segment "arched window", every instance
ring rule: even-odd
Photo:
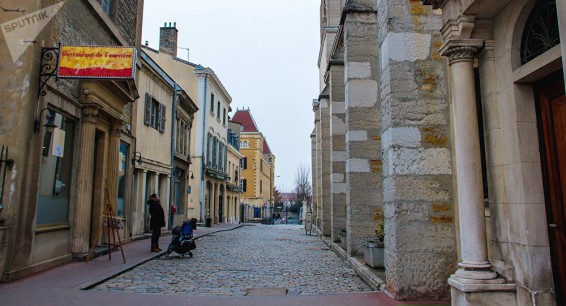
[[[523,34],[521,44],[521,64],[524,64],[547,51],[560,43],[556,5],[556,0],[539,0],[536,3],[527,20]]]

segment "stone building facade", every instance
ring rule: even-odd
[[[566,163],[564,132],[564,71],[566,2],[562,0],[536,1],[432,0],[428,1],[366,0],[323,1],[321,5],[321,95],[314,105],[316,127],[313,133],[313,187],[318,186],[315,199],[320,210],[317,225],[322,235],[330,236],[334,242],[341,241],[336,232],[346,230],[347,254],[356,257],[371,226],[383,219],[385,224],[385,290],[397,299],[451,299],[453,305],[560,305],[564,303],[565,285],[565,179],[560,171]],[[357,190],[360,183],[370,182],[364,195]],[[327,230],[325,214],[330,204],[330,226]],[[344,206],[346,210],[345,223],[340,216]],[[332,147],[330,159],[323,152]]]
[[[151,58],[185,90],[189,98],[197,104],[199,111],[195,116],[190,136],[194,145],[190,150],[190,157],[186,162],[190,161],[189,188],[190,192],[187,197],[187,207],[186,218],[195,218],[204,223],[210,217],[210,224],[229,222],[237,217],[230,214],[233,209],[229,206],[234,199],[234,191],[230,191],[227,182],[229,177],[228,168],[228,131],[231,97],[219,78],[212,69],[200,66],[177,57],[177,37],[178,31],[175,24],[167,23],[160,30],[160,46],[158,51],[145,46],[143,48]]]
[[[243,156],[240,164],[241,174],[241,186],[243,192],[241,198],[243,205],[244,216],[246,222],[253,219],[260,220],[270,220],[273,212],[273,195],[275,167],[275,156],[271,151],[267,142],[264,136],[260,131],[249,109],[238,109],[234,115],[232,121],[241,125],[240,140],[240,150]]]
[[[385,0],[381,1],[359,0],[339,1],[321,0],[321,52],[319,60],[321,93],[314,105],[316,126],[314,136],[316,140],[316,180],[312,186],[316,189],[317,227],[321,234],[344,246],[351,261],[363,254],[367,241],[375,239],[375,228],[383,221],[385,229],[385,289],[397,299],[449,299],[449,287],[446,280],[456,268],[457,259],[452,176],[452,165],[446,63],[436,48],[441,42],[440,30],[441,16],[417,1]]]
[[[133,181],[134,205],[128,219],[132,222],[132,236],[140,236],[150,231],[148,206],[146,202],[150,195],[154,193],[159,195],[164,209],[168,214],[166,229],[179,224],[188,219],[187,193],[190,167],[190,150],[194,145],[190,136],[195,114],[198,109],[196,105],[183,89],[158,65],[142,50],[141,59],[141,67],[138,79],[138,90],[142,97],[133,109],[132,131],[136,138],[134,157],[131,164],[134,168]]]
[[[563,136],[565,125],[564,67],[566,48],[566,0],[474,1],[451,1],[423,1],[442,11],[442,42],[437,49],[447,59],[449,66],[453,136],[459,213],[460,253],[459,268],[449,280],[452,290],[452,302],[459,305],[563,305],[566,301],[566,248],[565,179],[563,171],[566,161],[566,141]],[[482,186],[482,156],[485,160]]]
[[[2,182],[3,186],[0,232],[0,271],[3,281],[10,281],[72,260],[73,256],[83,258],[95,240],[102,241],[102,237],[97,236],[103,220],[102,215],[108,198],[115,213],[127,215],[129,206],[118,207],[119,203],[131,203],[131,184],[126,184],[122,190],[119,184],[122,178],[131,183],[132,169],[128,162],[134,142],[130,129],[132,105],[139,95],[134,80],[56,80],[52,78],[41,87],[39,66],[42,58],[42,48],[62,45],[104,45],[140,47],[143,1],[119,0],[103,7],[98,0],[75,0],[55,3],[51,1],[4,1],[2,7],[10,8],[0,14],[0,22],[6,23],[22,16],[22,12],[33,14],[57,4],[59,9],[48,14],[49,18],[38,33],[27,32],[13,39],[0,40],[0,71],[4,77],[0,80],[1,114],[0,143],[9,149],[9,168]],[[15,59],[10,58],[9,47],[23,49],[23,54]],[[51,154],[52,144],[60,140],[60,155]]]

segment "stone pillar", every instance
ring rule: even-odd
[[[310,136],[311,140],[311,177],[312,193],[311,206],[310,206],[314,217],[315,216],[316,216],[317,195],[316,180],[316,175],[317,171],[316,166],[316,159],[317,155],[316,148],[316,119],[315,121],[315,126]]]
[[[388,0],[380,1],[377,9],[380,29],[388,29],[379,32],[380,83],[383,166],[383,192],[384,210],[375,212],[376,225],[384,221],[385,237],[385,257],[386,291],[397,300],[445,300],[450,298],[450,286],[445,281],[455,269],[457,260],[454,218],[452,164],[449,121],[450,117],[446,59],[440,56],[437,46],[443,42],[440,32],[441,17],[418,1]]]
[[[461,305],[475,305],[470,295],[482,292],[481,303],[492,304],[499,300],[513,298],[514,294],[506,295],[506,292],[511,292],[515,290],[514,285],[508,284],[493,271],[488,260],[481,166],[481,156],[476,101],[475,82],[473,66],[473,59],[483,40],[451,40],[442,47],[441,52],[448,57],[451,71],[452,100],[453,104],[452,119],[454,131],[454,143],[459,215],[460,245],[461,262],[457,265],[461,267],[450,277],[448,282],[452,287],[452,301]],[[485,294],[491,290],[492,294]]]
[[[346,226],[347,238],[347,252],[349,256],[356,256],[363,253],[363,249],[367,240],[374,238],[375,223],[373,219],[374,209],[382,209],[381,187],[382,189],[380,141],[380,111],[378,102],[377,41],[377,25],[376,2],[363,0],[350,0],[345,6],[343,14],[345,14],[343,27],[344,47],[345,114],[346,122],[346,194],[347,216]]]
[[[81,132],[81,142],[79,156],[79,167],[77,179],[77,193],[72,233],[72,253],[86,253],[89,249],[92,203],[93,181],[93,173],[95,150],[95,135],[97,124],[97,119],[99,108],[96,104],[85,104],[83,110],[83,114]]]
[[[313,210],[313,225],[318,228],[320,227],[320,217],[321,195],[321,179],[320,175],[321,171],[321,159],[320,136],[320,110],[319,112],[320,104],[316,98],[313,102],[313,111],[315,116],[314,139],[315,154],[313,168],[313,184],[312,188],[314,192],[313,193],[313,203],[314,201]]]
[[[161,200],[161,204],[163,209],[165,213],[166,229],[171,229],[170,226],[171,221],[170,214],[171,199],[170,198],[170,189],[172,176],[169,174],[167,175],[161,175],[161,179],[160,186],[162,186],[162,192],[163,196],[160,196]]]
[[[120,140],[122,124],[122,121],[116,121],[111,124],[109,134],[108,164],[107,165],[108,172],[107,176],[107,180],[108,196],[114,212],[116,215],[118,192],[118,174],[120,163],[119,155],[120,147]]]
[[[329,77],[330,81],[330,119],[331,141],[331,237],[333,242],[340,242],[340,231],[346,229],[346,180],[345,171],[346,169],[345,124],[344,79],[344,65],[343,61],[331,61]]]
[[[323,236],[331,236],[331,162],[330,160],[332,148],[331,146],[330,123],[331,116],[330,111],[328,87],[323,90],[319,97],[320,127],[320,165],[321,167],[320,172],[321,180],[320,184],[321,196],[321,211],[320,213],[321,223],[319,228]]]
[[[146,194],[147,170],[137,170],[136,173],[136,200],[132,223],[134,234],[142,234],[145,230],[145,225],[146,215],[148,210],[146,200]]]
[[[211,193],[209,199],[209,204],[210,202],[209,209],[209,216],[212,220],[211,219],[211,224],[217,223],[216,222],[216,212],[215,210],[217,198],[217,186],[215,182],[211,180]]]

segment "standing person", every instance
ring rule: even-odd
[[[159,247],[159,239],[161,232],[161,228],[165,226],[165,216],[164,211],[161,205],[160,200],[157,194],[151,194],[147,203],[149,205],[150,223],[150,227],[152,231],[151,242],[151,252],[156,252],[163,251]]]

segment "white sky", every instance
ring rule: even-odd
[[[319,48],[319,0],[145,0],[142,42],[149,41],[149,46],[155,49],[159,47],[159,29],[166,22],[175,22],[179,32],[178,47],[190,48],[190,61],[213,69],[232,97],[233,116],[237,108],[249,108],[260,130],[266,138],[276,158],[276,186],[282,191],[290,191],[294,187],[295,171],[300,164],[311,167],[310,135],[314,126],[314,118],[312,110],[312,101],[319,93],[317,60]],[[178,57],[187,59],[187,50],[178,49]]]

